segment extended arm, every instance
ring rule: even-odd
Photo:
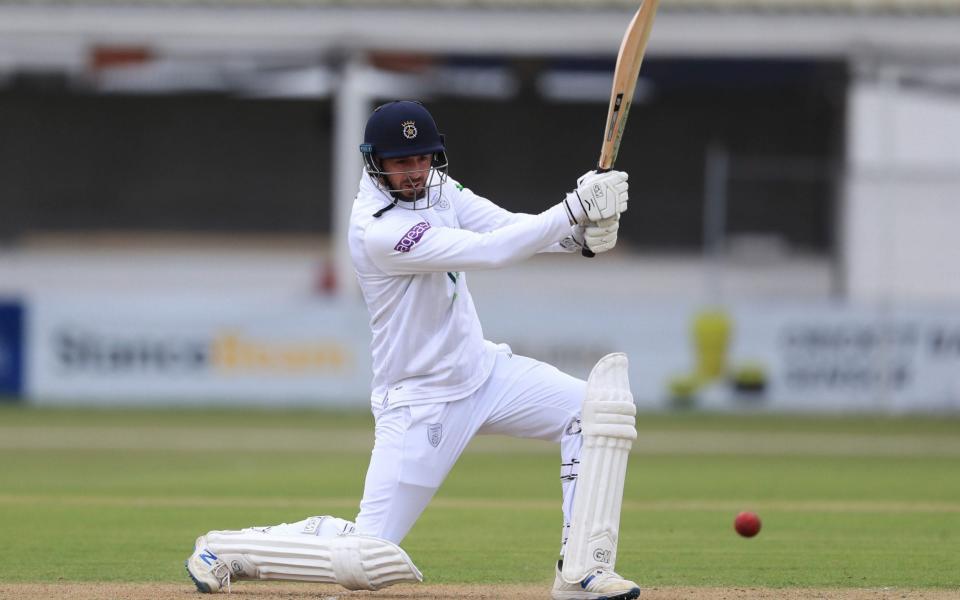
[[[430,272],[464,271],[495,268],[518,262],[528,258],[547,246],[569,235],[570,224],[565,207],[561,203],[537,215],[527,215],[495,230],[482,233],[447,227],[435,227],[425,222],[413,223],[406,219],[398,223],[374,222],[367,231],[366,245],[373,262],[384,272],[391,275],[415,274]]]
[[[468,188],[459,187],[459,196],[456,203],[458,220],[462,229],[480,233],[489,232],[508,225],[529,219],[536,218],[536,215],[508,211],[489,200],[474,193]],[[565,244],[561,241],[552,241],[545,246],[539,249],[538,252],[570,252],[578,249],[572,244]],[[569,232],[567,237],[571,238],[575,237]],[[582,246],[582,241],[576,242]]]
[[[511,212],[500,207],[489,200],[454,182],[459,192],[456,204],[458,220],[463,229],[480,233],[493,231],[507,225],[536,217],[528,214]],[[619,214],[596,223],[576,224],[572,226],[570,234],[556,242],[551,242],[538,252],[569,252],[587,246],[597,253],[608,251],[616,245]],[[565,203],[576,202],[579,206],[580,196],[587,197],[591,194],[596,173],[589,172],[578,179],[578,188],[584,187],[571,193]],[[622,181],[618,181],[625,196],[626,175],[622,173]],[[615,202],[619,212],[626,209],[625,199],[622,203]],[[574,220],[572,212],[569,217]],[[621,174],[611,174],[615,177]]]

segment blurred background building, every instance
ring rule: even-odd
[[[345,246],[344,230],[361,171],[358,146],[367,114],[384,99],[415,98],[426,101],[447,137],[453,177],[512,211],[538,212],[559,200],[598,155],[616,52],[637,0],[289,0],[134,0],[110,2],[0,0],[0,395],[40,403],[232,402],[364,406],[369,378],[368,332]],[[960,411],[960,93],[960,0],[662,0],[617,167],[631,172],[631,210],[623,217],[618,251],[592,260],[546,255],[504,271],[469,274],[487,336],[582,376],[603,351],[628,350],[638,403],[645,407],[857,411]],[[615,282],[607,314],[571,318],[581,292]]]

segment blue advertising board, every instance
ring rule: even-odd
[[[24,350],[24,310],[22,305],[19,301],[0,300],[0,401],[17,399],[21,397],[23,392]]]

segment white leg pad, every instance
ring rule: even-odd
[[[407,554],[397,545],[379,538],[354,534],[337,535],[323,538],[310,535],[288,535],[253,529],[247,529],[240,531],[212,531],[206,535],[209,548],[234,570],[242,569],[244,576],[266,580],[285,580],[336,583],[350,590],[377,590],[397,583],[422,581],[422,575]]]
[[[575,492],[572,522],[563,559],[562,578],[569,583],[579,582],[594,569],[612,570],[615,566],[624,483],[629,453],[637,434],[635,427],[636,410],[629,385],[627,356],[621,353],[604,356],[589,374],[582,414],[583,447],[581,452],[579,474]]]

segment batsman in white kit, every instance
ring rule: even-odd
[[[634,405],[627,377],[627,359],[622,353],[602,357],[585,382],[544,363],[512,353],[508,346],[485,341],[466,279],[466,271],[505,267],[542,252],[608,251],[616,244],[619,217],[628,204],[627,174],[617,171],[587,172],[561,202],[536,215],[512,213],[479,196],[448,176],[444,140],[427,108],[415,101],[394,101],[377,108],[368,119],[361,151],[365,166],[350,218],[349,248],[370,319],[374,378],[371,401],[375,422],[375,442],[356,521],[320,515],[293,523],[231,531],[210,531],[196,540],[194,552],[186,561],[187,570],[200,592],[229,591],[231,580],[288,580],[335,583],[351,590],[377,590],[397,583],[423,581],[420,571],[400,545],[469,442],[476,434],[497,434],[554,441],[560,444],[563,527],[560,559],[555,566],[553,600],[625,600],[639,597],[640,587],[614,572],[627,456],[636,436]]]

